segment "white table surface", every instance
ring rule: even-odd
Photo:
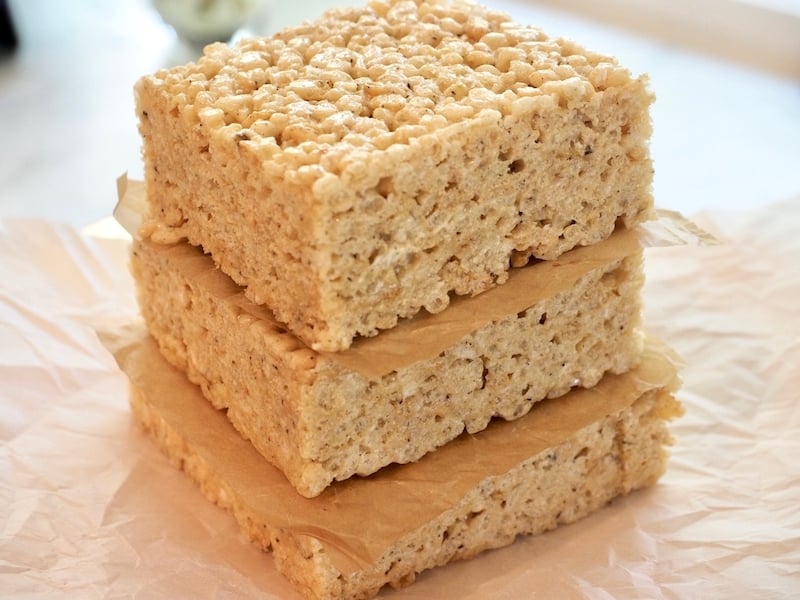
[[[109,216],[115,201],[114,179],[127,170],[134,178],[141,175],[140,150],[131,89],[138,76],[187,59],[188,54],[146,0],[95,3],[90,0],[10,0],[22,44],[14,55],[0,59],[0,217],[42,217],[82,226]],[[539,25],[550,34],[571,37],[592,48],[617,55],[634,73],[649,72],[658,99],[653,109],[654,131],[652,150],[656,166],[655,191],[657,204],[691,214],[706,209],[744,208],[800,196],[800,83],[699,54],[544,8],[529,0],[486,0],[488,4],[509,12],[517,21]],[[347,0],[304,0],[300,2],[274,2],[261,29],[266,32],[307,19]]]

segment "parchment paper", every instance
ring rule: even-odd
[[[656,218],[635,229],[619,229],[606,239],[589,247],[579,247],[565,253],[555,260],[537,261],[527,267],[511,269],[507,282],[475,296],[455,296],[445,310],[433,315],[422,310],[412,318],[402,319],[395,327],[383,331],[377,336],[358,339],[345,351],[320,353],[324,357],[364,376],[378,378],[422,360],[434,358],[469,335],[493,322],[524,311],[545,299],[551,298],[573,287],[580,278],[593,270],[604,267],[631,255],[645,247],[682,244],[703,245],[715,242],[714,238],[678,213],[661,210]],[[206,287],[219,297],[261,320],[275,322],[272,313],[267,309],[255,305],[246,298],[243,290],[217,269],[213,260],[199,251],[190,252],[177,248],[171,251],[172,261],[192,278],[202,279]],[[117,179],[118,201],[114,211],[115,218],[132,235],[136,235],[147,204],[144,185],[123,175]]]
[[[747,214],[707,214],[697,220],[721,239],[719,246],[647,248],[646,324],[685,358],[681,398],[688,412],[672,427],[678,438],[667,474],[655,488],[625,498],[581,522],[423,575],[410,588],[382,596],[402,598],[791,598],[800,591],[800,411],[798,405],[800,346],[800,202],[793,201]],[[229,516],[203,499],[190,481],[167,462],[133,424],[127,404],[127,381],[94,332],[121,327],[137,316],[132,285],[126,269],[127,241],[83,236],[71,229],[37,221],[0,222],[0,596],[18,598],[297,598],[295,592],[275,571],[270,558],[247,543]]]
[[[369,569],[391,546],[455,506],[465,495],[489,477],[501,476],[528,459],[569,439],[574,433],[629,406],[648,391],[659,388],[673,390],[679,386],[677,375],[678,356],[655,339],[648,339],[641,364],[624,376],[609,375],[591,389],[578,388],[564,396],[538,403],[529,414],[515,421],[501,421],[474,435],[464,435],[414,463],[385,468],[368,478],[353,478],[332,485],[315,499],[301,498],[280,471],[271,466],[235,431],[223,413],[214,409],[195,386],[161,357],[156,342],[142,330],[103,338],[132,382],[138,405],[146,406],[151,419],[158,419],[201,459],[204,470],[225,482],[226,494],[237,498],[254,516],[254,522],[295,535],[317,538],[340,573],[348,575],[357,570]]]

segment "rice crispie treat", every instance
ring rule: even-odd
[[[213,266],[213,262],[197,248],[185,243],[164,246],[143,240],[134,244],[132,263],[142,315],[165,357],[197,383],[214,406],[224,410],[235,427],[262,455],[284,472],[301,495],[315,497],[333,481],[371,473],[388,464],[414,461],[466,431],[482,431],[493,416],[513,420],[527,413],[535,402],[563,394],[575,386],[593,387],[606,372],[621,373],[639,362],[641,349],[640,294],[642,283],[642,251],[633,232],[617,232],[613,238],[591,247],[575,249],[556,261],[545,261],[517,270],[507,284],[474,297],[456,299],[447,311],[424,317],[424,328],[434,332],[438,323],[450,327],[457,313],[470,325],[483,306],[493,306],[499,294],[528,293],[560,277],[564,279],[560,289],[466,332],[451,344],[416,359],[407,355],[422,342],[419,329],[408,331],[415,321],[361,341],[348,351],[333,353],[314,352],[276,322],[269,311],[248,301],[239,286]],[[396,367],[377,373],[358,364],[371,361],[387,346],[400,349]],[[625,235],[629,245],[616,244]]]
[[[210,45],[200,60],[141,78],[135,90],[149,207],[140,235],[165,244],[185,239],[209,252],[220,268],[242,286],[252,301],[268,305],[293,333],[317,351],[346,349],[356,336],[370,336],[421,310],[440,312],[454,295],[476,294],[507,279],[510,267],[525,264],[529,258],[552,259],[573,247],[596,243],[609,235],[618,222],[632,227],[650,214],[652,169],[649,153],[651,95],[644,77],[635,78],[613,58],[586,50],[571,41],[549,38],[538,29],[513,23],[507,15],[463,1],[373,0],[366,7],[328,12],[318,19],[265,38],[243,40],[234,46]]]
[[[205,496],[231,512],[243,531],[261,548],[272,551],[276,566],[306,598],[320,600],[369,599],[387,585],[398,587],[411,584],[419,572],[513,543],[517,535],[538,534],[589,515],[618,496],[655,483],[666,468],[666,445],[672,443],[666,424],[682,411],[672,392],[678,384],[659,356],[648,351],[640,366],[623,375],[609,375],[592,389],[577,389],[558,399],[541,402],[526,416],[514,422],[497,423],[473,436],[464,436],[417,461],[367,477],[340,482],[315,499],[299,498],[285,479],[260,456],[177,370],[170,369],[149,337],[144,344],[117,359],[135,383],[130,398],[134,415],[171,460],[197,482]],[[561,422],[562,426],[555,430],[539,424]],[[447,486],[442,486],[441,473],[449,473]]]

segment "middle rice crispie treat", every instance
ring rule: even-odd
[[[319,353],[309,348],[277,322],[269,311],[247,300],[241,288],[219,270],[202,251],[186,243],[163,245],[137,240],[132,259],[142,313],[165,358],[188,374],[216,408],[225,409],[232,424],[263,456],[282,471],[300,494],[313,498],[333,481],[373,473],[387,464],[412,462],[466,431],[482,431],[494,416],[516,420],[542,399],[562,395],[575,386],[593,387],[606,372],[623,373],[641,359],[640,292],[643,281],[641,248],[635,232],[621,229],[604,242],[570,251],[555,261],[543,261],[514,271],[507,283],[474,297],[455,299],[445,312],[419,316],[338,353]]]

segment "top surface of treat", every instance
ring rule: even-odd
[[[617,83],[630,80],[630,75],[611,58],[591,53],[567,41],[550,39],[537,28],[514,24],[507,15],[461,0],[372,0],[366,7],[331,11],[315,21],[279,32],[272,37],[241,40],[236,46],[210,45],[200,61],[158,72],[148,80],[162,86],[185,115],[195,116],[208,131],[220,131],[264,160],[275,161],[285,168],[318,168],[339,173],[352,154],[384,149],[470,118],[487,108],[504,115],[514,113],[541,94],[565,94],[563,86],[550,85],[567,81],[581,87],[583,96],[610,84],[609,72]]]

